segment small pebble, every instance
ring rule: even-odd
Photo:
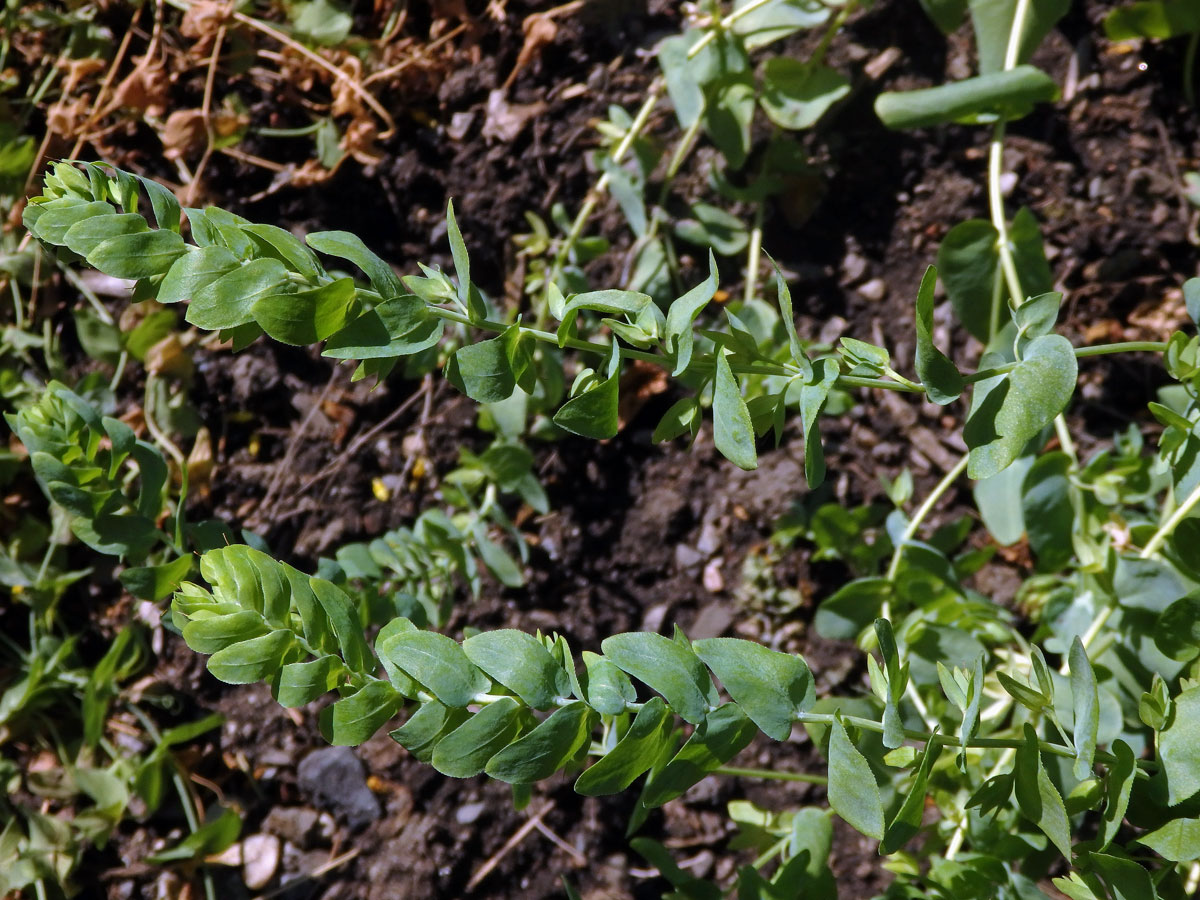
[[[479,802],[465,804],[457,809],[455,814],[455,818],[458,823],[464,825],[469,825],[476,822],[485,809],[484,803]]]
[[[709,592],[716,593],[724,590],[725,584],[721,570],[723,559],[719,557],[710,561],[703,571],[702,581],[704,586]]]
[[[246,838],[242,845],[243,861],[243,881],[249,890],[259,890],[271,881],[278,867],[281,849],[279,838],[270,834],[259,833]]]
[[[876,278],[866,282],[857,289],[859,294],[868,300],[875,302],[883,300],[887,293],[887,285],[882,279]]]

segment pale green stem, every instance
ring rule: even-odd
[[[813,784],[824,785],[828,783],[828,779],[822,776],[784,771],[723,766],[714,770],[714,774],[737,777],[755,778],[759,779],[809,783]]]
[[[1140,555],[1142,559],[1147,559],[1155,555],[1163,543],[1173,532],[1176,527],[1187,517],[1200,501],[1200,485],[1197,485],[1184,501],[1160,527],[1143,549]]]
[[[946,473],[926,498],[909,522],[895,548],[885,577],[889,581],[893,581],[897,575],[905,544],[915,535],[923,522],[940,499],[966,469],[969,459],[969,454],[961,457],[954,467]]]
[[[755,209],[754,220],[748,243],[743,302],[748,304],[756,297],[758,288],[758,277],[761,259],[761,246],[765,205],[760,202]]]

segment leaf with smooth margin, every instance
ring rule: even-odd
[[[680,126],[685,129],[691,126],[701,115],[705,106],[705,97],[696,74],[697,64],[687,57],[692,42],[686,35],[676,35],[659,42],[656,56],[663,72],[668,94],[672,102]]]
[[[700,422],[702,417],[698,399],[694,397],[685,397],[673,404],[663,416],[653,432],[651,439],[654,444],[672,440],[688,432],[694,437],[698,431]]]
[[[452,198],[447,203],[446,221],[447,232],[457,279],[457,295],[459,300],[467,310],[473,321],[477,320],[477,310],[472,308],[470,266],[469,255],[455,216]]]
[[[647,782],[640,801],[647,808],[658,807],[682,795],[709,774],[728,762],[749,745],[758,730],[736,703],[727,703],[714,710],[693,732],[683,747],[665,766],[652,772]]]
[[[149,227],[142,215],[127,213],[86,218],[73,225],[64,235],[64,243],[70,250],[85,257],[104,241],[113,236],[145,233],[149,231]]]
[[[1071,831],[1070,824],[1062,798],[1049,776],[1042,761],[1036,732],[1030,723],[1024,723],[1024,742],[1017,750],[1015,765],[1015,796],[1021,813],[1039,827],[1066,859],[1071,860]]]
[[[1181,692],[1172,705],[1172,715],[1166,727],[1159,735],[1158,755],[1167,779],[1169,805],[1173,806],[1196,795],[1200,790],[1200,687],[1193,687]]]
[[[1200,324],[1200,277],[1194,277],[1185,281],[1182,287],[1187,313],[1194,324]]]
[[[977,42],[980,72],[985,73],[998,72],[1003,69],[1019,0],[969,0],[968,5]],[[1017,56],[1017,64],[1029,61],[1038,46],[1070,6],[1070,0],[1038,0],[1027,4]]]
[[[339,331],[345,325],[356,291],[352,278],[345,277],[315,288],[286,294],[272,294],[258,298],[254,303],[251,310],[255,320],[267,335],[283,343],[296,346],[304,346],[322,341]]]
[[[597,719],[596,713],[585,703],[576,701],[558,709],[529,732],[500,751],[489,760],[484,770],[489,776],[510,784],[531,784],[554,775],[574,757],[590,741],[591,731]]]
[[[494,403],[508,399],[515,389],[516,381],[506,350],[506,339],[502,336],[464,346],[456,351],[446,363],[445,372],[447,378],[460,391],[470,398],[480,403]]]
[[[1099,721],[1099,697],[1096,677],[1080,637],[1076,635],[1070,647],[1069,656],[1070,679],[1074,715],[1073,738],[1076,754],[1074,773],[1076,778],[1082,780],[1092,775]]]
[[[385,299],[329,337],[322,352],[323,356],[339,359],[370,359],[406,356],[421,352],[437,344],[444,332],[444,321],[429,313],[426,303],[411,293]]]
[[[830,806],[836,814],[861,833],[878,841],[884,838],[884,812],[878,785],[867,761],[851,742],[839,715],[830,728],[828,759],[829,766],[828,799]]]
[[[936,404],[945,405],[957,399],[963,391],[965,386],[963,379],[954,363],[935,346],[932,340],[934,296],[937,278],[937,269],[929,265],[922,279],[916,301],[916,348],[914,364],[918,378],[925,387],[927,399]]]
[[[649,295],[640,292],[619,290],[601,290],[572,295],[563,309],[562,320],[557,331],[559,347],[565,346],[565,341],[571,336],[575,323],[575,316],[582,311],[591,311],[611,315],[625,315],[631,318],[635,318],[654,302]]]
[[[181,206],[174,193],[158,182],[147,177],[135,174],[134,176],[145,191],[151,203],[151,207],[158,228],[179,232],[181,225]]]
[[[205,330],[228,329],[254,322],[252,307],[258,299],[278,292],[288,281],[286,268],[276,259],[262,258],[247,263],[200,287],[192,297],[185,316],[187,322]]]
[[[607,370],[607,377],[594,386],[568,400],[552,417],[554,424],[573,434],[599,440],[604,440],[614,437],[619,429],[619,398],[620,364],[619,348],[614,340],[612,345]]]
[[[731,30],[742,38],[742,42],[747,50],[758,48],[786,37],[802,29],[813,28],[827,21],[831,13],[830,7],[819,3],[810,3],[803,0],[776,0],[738,17]],[[735,12],[750,4],[753,0],[735,0],[733,7]]]
[[[503,698],[486,706],[451,732],[440,739],[433,751],[430,761],[435,769],[445,775],[458,778],[472,777],[483,772],[488,761],[516,738],[522,727],[522,709],[515,699]]]
[[[316,281],[324,275],[324,270],[314,253],[292,233],[277,226],[266,224],[251,224],[242,226],[242,231],[250,235],[259,242],[260,248],[267,255],[274,256],[291,269],[311,281]]]
[[[961,24],[967,9],[967,0],[919,0],[922,8],[943,34],[947,36],[956,31]]]
[[[830,392],[840,373],[838,360],[827,357],[813,361],[813,380],[801,387],[801,413],[805,444],[805,471],[806,481],[810,489],[815,489],[823,482],[826,470],[824,455],[820,437],[819,420]]]
[[[763,91],[760,102],[769,119],[782,128],[796,130],[810,128],[825,114],[832,105],[850,93],[850,83],[843,75],[830,67],[785,56],[776,56],[767,59],[763,73]]]
[[[1190,661],[1200,654],[1200,596],[1188,596],[1175,601],[1159,615],[1153,630],[1153,640],[1158,650],[1170,659],[1182,662]],[[1175,538],[1179,539],[1179,528],[1177,527]],[[1196,535],[1191,536],[1194,541]]]
[[[636,701],[637,693],[628,675],[612,662],[596,653],[584,650],[582,656],[586,671],[586,679],[583,684],[586,694],[586,701],[595,709],[603,715],[617,715],[626,711],[626,704]]]
[[[347,594],[340,588],[326,580],[310,576],[309,581],[312,592],[320,606],[332,631],[343,659],[352,671],[365,675],[374,674],[377,663],[365,639],[355,606]]]
[[[662,695],[673,711],[690,724],[697,725],[704,721],[710,707],[715,706],[719,698],[708,671],[693,650],[674,640],[649,632],[630,632],[607,637],[601,644],[605,656],[620,668]]]
[[[753,642],[735,638],[718,638],[694,641],[693,650],[701,660],[720,680],[731,697],[764,733],[778,741],[786,740],[790,734],[794,718],[814,701],[813,677],[804,660],[798,656],[773,650]]]
[[[1051,333],[1056,324],[1063,296],[1061,292],[1050,291],[1029,298],[1013,311],[1013,319],[1021,336],[1026,340],[1031,340],[1042,335]]]
[[[88,201],[76,198],[61,198],[42,204],[31,204],[27,206],[24,219],[26,226],[32,234],[47,243],[57,246],[63,246],[66,232],[77,223],[90,217],[110,217],[116,215],[112,206],[106,202],[96,201]],[[36,217],[30,214],[34,211],[38,212]]]
[[[675,354],[675,365],[672,374],[677,377],[687,369],[692,357],[694,341],[693,323],[698,315],[715,295],[718,285],[717,269],[714,254],[709,250],[709,275],[705,280],[674,301],[667,310],[664,346],[667,352]]]
[[[187,250],[181,235],[165,230],[121,234],[106,239],[94,247],[86,256],[87,263],[103,273],[117,278],[140,279],[161,275],[168,271],[172,263]]]
[[[436,701],[430,700],[421,705],[402,726],[389,733],[390,737],[406,749],[414,758],[425,764],[430,764],[434,750],[441,739],[455,730],[469,718],[470,714],[466,709],[456,708],[448,708]]]
[[[579,776],[574,786],[575,793],[585,796],[599,796],[615,794],[625,790],[638,777],[652,767],[662,754],[662,747],[670,741],[674,720],[661,697],[655,696],[648,700],[638,712],[629,728],[612,749]]]
[[[714,442],[719,452],[741,469],[750,470],[757,468],[757,459],[753,424],[738,382],[732,371],[723,349],[717,349],[713,402]]]
[[[403,699],[387,681],[371,680],[353,693],[338,700],[321,711],[319,723],[322,734],[330,744],[337,746],[356,746],[368,740],[396,714],[402,705]]]
[[[265,634],[268,630],[264,624],[261,615],[253,610],[240,610],[231,614],[194,618],[183,627],[182,632],[186,643],[193,651],[203,654],[211,654],[237,643]]]
[[[875,111],[885,126],[892,129],[923,128],[949,123],[972,124],[988,124],[1022,118],[1030,112],[1037,103],[1054,101],[1059,95],[1058,85],[1051,77],[1034,66],[1023,65],[1007,71],[991,73],[918,90],[881,93],[875,103]]]
[[[186,253],[173,263],[160,285],[155,298],[159,303],[168,304],[190,300],[201,290],[240,266],[236,256],[224,247],[214,245],[199,248]]]
[[[895,591],[894,584],[884,577],[868,577],[850,581],[821,603],[814,618],[814,626],[820,636],[830,639],[853,640],[879,616],[884,602],[892,598]]]
[[[1123,824],[1137,770],[1136,759],[1132,750],[1124,740],[1116,739],[1110,747],[1115,758],[1115,762],[1109,765],[1104,779],[1106,800],[1103,815],[1103,826],[1101,842],[1099,849],[1104,850],[1114,840]]]
[[[744,73],[725,75],[708,86],[707,93],[710,100],[704,111],[704,126],[706,132],[733,170],[740,170],[745,164],[749,154],[751,139],[751,127],[756,107],[756,91],[752,79]]]
[[[209,657],[207,667],[210,673],[219,680],[229,684],[248,684],[268,679],[277,671],[286,652],[294,643],[294,637],[290,631],[278,629],[266,634],[228,646]]]
[[[475,695],[486,691],[490,685],[488,678],[472,663],[458,643],[443,634],[417,630],[396,635],[381,649],[392,663],[423,685],[443,704],[450,707],[465,707],[472,702]]]
[[[918,834],[923,824],[929,775],[933,765],[940,754],[942,745],[940,736],[934,735],[927,744],[908,791],[900,807],[888,825],[879,847],[880,856],[897,852]]]
[[[1025,356],[1008,375],[978,383],[963,434],[970,451],[967,476],[978,479],[995,475],[1017,459],[1028,443],[1065,408],[1074,391],[1077,378],[1077,364],[1071,343],[1060,335],[1046,335],[1033,340],[1026,349]]]
[[[1026,533],[1022,497],[1022,485],[1035,460],[1033,455],[1018,457],[1010,466],[993,476],[979,481],[972,487],[976,506],[985,525],[992,536],[999,544],[1006,546],[1016,543]]]
[[[387,263],[367,247],[357,235],[343,231],[311,232],[306,238],[307,245],[320,253],[349,261],[365,273],[374,289],[384,300],[407,294],[399,278]]]
[[[182,580],[190,572],[194,556],[182,556],[171,562],[156,566],[130,567],[121,572],[119,578],[123,587],[133,596],[154,602],[164,599],[176,590]]]
[[[1030,546],[1036,557],[1038,570],[1044,572],[1058,572],[1069,563],[1074,554],[1072,535],[1075,525],[1075,515],[1071,497],[1073,487],[1069,478],[1073,463],[1065,453],[1056,451],[1044,454],[1036,459],[1023,480],[1021,488],[1022,520],[1025,524]]]
[[[1200,8],[1190,0],[1145,0],[1116,8],[1107,14],[1103,22],[1106,37],[1113,41],[1125,41],[1146,38],[1162,40],[1185,36],[1200,32]]]
[[[282,706],[289,708],[301,707],[323,696],[339,684],[346,669],[338,657],[331,655],[324,655],[312,660],[287,664],[281,667],[273,687],[276,701]]]
[[[812,380],[813,372],[811,363],[804,351],[796,332],[792,299],[787,282],[777,262],[768,253],[767,256],[775,270],[775,282],[777,298],[780,308],[781,320],[788,338],[791,360],[801,368],[801,373],[805,381]]]
[[[1189,862],[1200,858],[1200,818],[1179,818],[1170,821],[1150,833],[1138,838],[1137,842],[1151,849],[1164,859],[1174,862]]]
[[[548,709],[553,707],[558,699],[568,695],[570,688],[566,673],[543,645],[532,635],[513,629],[482,632],[463,641],[462,648],[469,660],[491,678],[516,694],[529,706],[535,709]]]

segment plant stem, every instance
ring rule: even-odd
[[[1155,555],[1163,543],[1173,532],[1178,525],[1200,502],[1200,484],[1198,484],[1184,501],[1160,527],[1143,549],[1140,555],[1142,559],[1147,559]]]
[[[1167,342],[1141,341],[1121,342],[1072,348],[1077,359],[1131,352],[1166,352]],[[971,384],[1011,372],[1019,363],[1013,362],[963,375],[964,383]]]
[[[726,766],[722,766],[714,770],[714,774],[735,777],[741,777],[794,782],[799,782],[823,785],[828,784],[828,778],[821,776],[808,774],[774,770]]]
[[[892,582],[897,575],[905,544],[914,536],[924,520],[932,510],[938,501],[967,468],[969,454],[964,454],[951,470],[946,473],[923,502],[909,522],[895,548],[885,577]],[[880,613],[884,618],[888,617],[885,611]]]
[[[761,202],[756,206],[752,228],[749,238],[743,297],[743,303],[748,304],[756,297],[758,288],[758,276],[761,259],[761,245],[765,205]]]
[[[1190,106],[1196,107],[1195,84],[1195,68],[1198,45],[1200,45],[1200,29],[1190,35],[1183,63],[1183,90],[1185,98]]]

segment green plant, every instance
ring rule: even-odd
[[[1163,40],[1181,37],[1188,37],[1181,78],[1184,95],[1190,105],[1195,106],[1196,101],[1195,86],[1197,49],[1200,45],[1200,13],[1193,4],[1179,0],[1144,0],[1110,11],[1104,20],[1105,34],[1111,40],[1149,39]]]
[[[785,338],[777,348],[736,311],[720,330],[695,324],[718,288],[714,261],[708,279],[660,307],[649,294],[627,290],[563,292],[552,266],[541,282],[547,301],[533,327],[495,310],[471,280],[469,256],[449,207],[447,222],[455,279],[429,266],[403,279],[348,232],[316,232],[305,239],[215,209],[182,211],[167,192],[106,166],[57,164],[25,216],[32,234],[61,254],[138,282],[134,297],[187,305],[186,321],[246,344],[262,335],[291,344],[323,343],[326,357],[357,361],[356,377],[383,376],[404,359],[428,367],[444,351],[446,376],[461,392],[495,410],[522,391],[563,431],[598,439],[617,433],[621,369],[628,359],[663,368],[691,393],[669,409],[656,430],[658,440],[697,434],[707,405],[717,450],[745,469],[757,464],[756,437],[785,430],[790,410],[799,411],[808,483],[816,489],[826,474],[818,424],[839,392],[866,388],[918,394],[945,407],[971,394],[961,436],[968,450],[914,509],[910,479],[887,484],[892,510],[813,503],[786,526],[850,566],[855,578],[819,604],[814,626],[825,636],[856,641],[865,654],[867,692],[818,697],[805,660],[743,640],[630,633],[610,636],[577,660],[563,637],[505,629],[454,640],[401,615],[368,638],[360,602],[332,579],[375,580],[357,548],[313,577],[244,544],[206,549],[197,583],[184,583],[172,601],[172,622],[219,680],[268,683],[280,704],[297,707],[334,692],[318,721],[330,742],[357,745],[406,712],[392,736],[416,758],[455,778],[483,773],[513,785],[515,802],[525,802],[534,783],[564,772],[585,796],[624,791],[645,775],[629,830],[710,773],[823,784],[831,811],[878,844],[894,879],[887,897],[1047,897],[1047,879],[1072,900],[1187,896],[1200,883],[1200,631],[1200,562],[1195,551],[1200,501],[1200,337],[1177,332],[1160,341],[1076,347],[1054,330],[1063,298],[1052,291],[1036,222],[1027,212],[1008,219],[999,189],[1005,122],[1054,94],[1023,61],[1062,11],[1060,3],[1021,2],[1004,7],[970,3],[980,47],[981,81],[879,100],[881,117],[896,127],[964,120],[993,125],[988,184],[992,217],[955,226],[922,282],[915,303],[916,360],[912,379],[896,371],[888,349],[846,337],[835,350],[805,346],[796,334],[787,282],[777,273],[775,321]],[[828,891],[829,815],[811,808],[772,815],[741,804],[729,811],[757,856],[731,884],[712,885],[682,873],[658,844],[637,837],[635,845],[683,896],[789,897]],[[1148,407],[1159,424],[1157,452],[1133,424],[1089,458],[1080,458],[1065,418],[1082,358],[1133,352],[1160,354],[1171,381]],[[995,544],[1029,543],[1032,570],[1009,609],[972,587],[972,577],[994,552],[962,517],[922,537],[936,504],[964,476],[973,479],[979,515]],[[759,736],[787,741],[799,723],[826,758],[825,772],[801,773],[735,767],[735,756]],[[940,274],[960,323],[986,347],[979,369],[963,372],[932,343],[934,290]],[[461,572],[471,527],[436,535]],[[354,264],[370,284],[328,270],[315,252]],[[1183,284],[1188,315],[1200,322],[1200,278]],[[144,190],[158,228],[137,212]],[[568,391],[553,385],[563,370],[574,377]],[[928,3],[940,24],[949,4]]]

